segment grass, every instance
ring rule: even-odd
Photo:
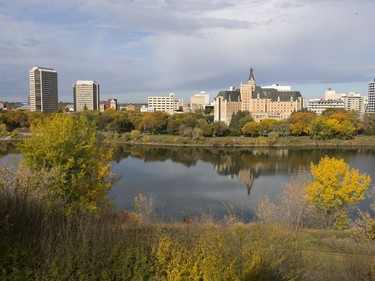
[[[180,222],[170,223],[151,223],[143,222],[133,215],[133,220],[125,220],[122,214],[106,213],[65,215],[58,203],[48,202],[38,195],[21,192],[6,192],[2,189],[0,201],[0,280],[7,280],[373,280],[375,246],[373,241],[359,239],[353,231],[333,231],[306,229],[295,231],[284,226],[255,223],[244,224],[236,220],[227,221],[199,220],[192,220],[187,223]]]

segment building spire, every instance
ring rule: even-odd
[[[249,82],[251,80],[255,80],[255,78],[253,72],[253,68],[250,68],[249,80],[248,78]]]

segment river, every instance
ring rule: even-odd
[[[322,156],[326,155],[340,159],[344,159],[352,167],[371,176],[374,186],[375,178],[375,149],[341,148],[328,149],[316,148],[292,148],[288,149],[266,148],[235,148],[175,147],[130,146],[125,145],[116,147],[112,170],[119,178],[114,184],[109,194],[118,210],[133,209],[134,199],[138,194],[153,195],[157,202],[155,209],[159,218],[177,220],[187,217],[208,213],[219,219],[227,212],[228,206],[234,206],[236,214],[250,220],[253,216],[253,209],[259,199],[266,195],[272,200],[277,200],[282,185],[288,182],[292,173],[302,167],[309,169],[311,163],[317,164]],[[358,207],[363,210],[370,210],[370,199],[367,198],[359,203]],[[7,155],[3,149],[0,157],[11,158],[18,155],[11,149]]]

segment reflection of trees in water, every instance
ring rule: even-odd
[[[294,148],[290,149],[284,148],[280,149],[274,148],[234,148],[190,147],[162,147],[140,146],[126,146],[118,146],[115,155],[115,161],[119,162],[122,159],[129,157],[142,159],[146,162],[163,162],[167,160],[190,167],[194,166],[199,161],[211,163],[219,175],[225,176],[236,177],[242,182],[246,184],[249,195],[255,179],[262,175],[270,175],[280,173],[284,173],[289,174],[297,170],[301,167],[305,167],[309,168],[311,162],[317,163],[323,155],[335,156],[337,158],[344,158],[351,155],[356,156],[360,150],[356,149],[312,149]]]

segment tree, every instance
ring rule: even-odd
[[[261,128],[258,122],[252,121],[247,123],[243,126],[242,131],[245,135],[250,135],[252,138],[255,135],[260,133],[261,129]]]
[[[312,112],[297,112],[293,114],[292,114],[288,121],[290,122],[291,126],[292,134],[299,136],[300,135],[307,135],[309,132],[308,127],[311,122],[316,116],[316,114]]]
[[[268,135],[272,130],[273,132],[273,128],[278,122],[279,121],[272,119],[264,119],[259,122],[260,130],[260,134],[263,136]]]
[[[316,217],[321,224],[326,228],[330,228],[334,227],[338,228],[347,226],[348,220],[348,211],[350,206],[364,199],[365,193],[372,179],[364,173],[362,174],[356,169],[350,169],[350,166],[344,161],[326,156],[321,159],[317,165],[311,164],[311,173],[314,179],[306,185],[306,196],[308,201],[314,206],[316,213]]]
[[[231,121],[229,125],[229,129],[231,130],[231,134],[234,135],[241,135],[241,130],[244,125],[248,122],[254,121],[252,117],[250,115],[249,111],[237,111],[237,112],[232,114]]]
[[[310,137],[314,139],[314,140],[318,139],[322,140],[331,138],[332,137],[334,133],[334,129],[332,125],[322,116],[320,116],[311,121],[311,122],[308,128]]]
[[[83,210],[95,210],[102,203],[106,200],[106,195],[111,183],[110,161],[112,154],[112,150],[100,146],[96,143],[97,137],[97,133],[95,125],[82,116],[76,119],[73,116],[64,114],[55,114],[50,120],[41,120],[31,126],[31,137],[25,140],[20,146],[20,151],[24,159],[24,165],[32,171],[46,170],[51,171],[53,170],[56,176],[54,182],[48,187],[54,199],[58,199],[64,203],[68,210],[76,208]]]
[[[228,127],[225,122],[221,122],[223,121],[219,122],[214,122],[212,125],[212,136],[215,137],[226,136],[228,132]]]
[[[363,131],[365,135],[375,135],[375,114],[365,114],[363,118]]]
[[[166,129],[167,124],[167,120],[169,116],[167,113],[160,111],[154,111],[156,112],[147,113],[142,117],[142,121],[140,125],[139,129],[150,132],[152,134],[159,133]]]

